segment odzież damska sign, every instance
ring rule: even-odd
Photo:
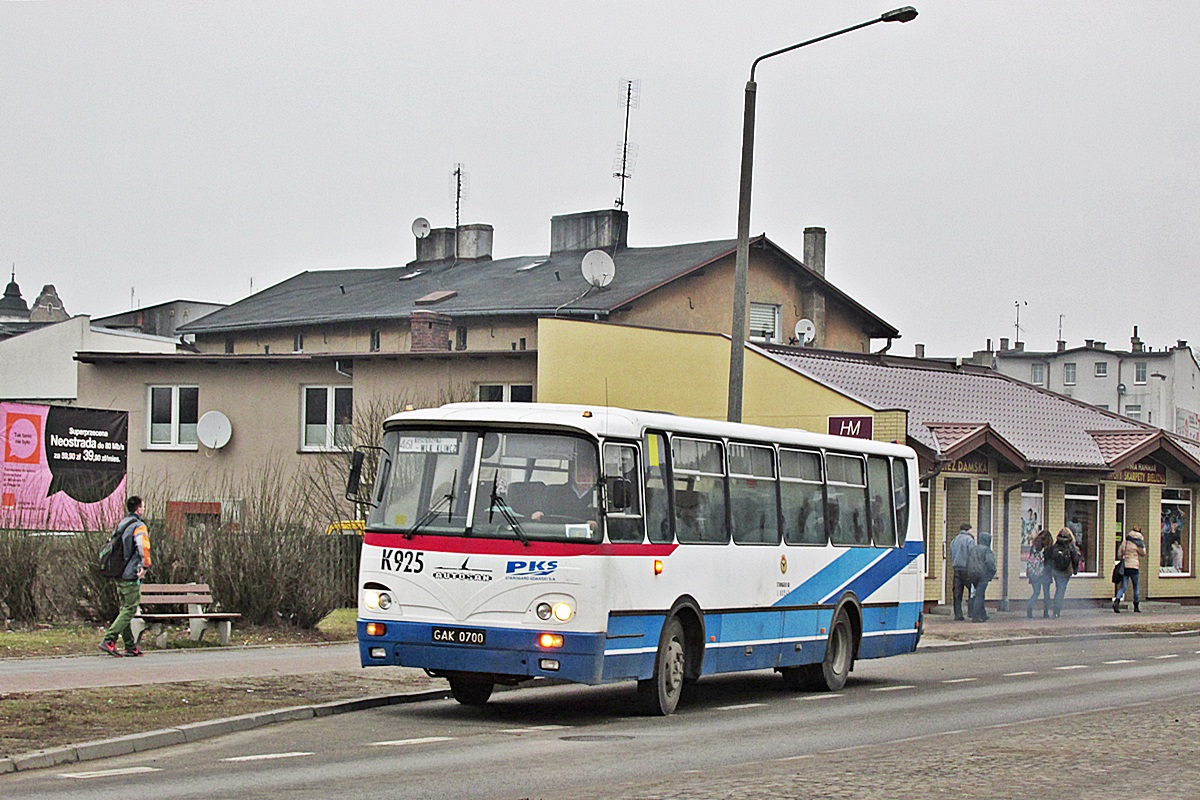
[[[829,416],[828,421],[828,434],[864,439],[873,439],[873,416]]]
[[[942,472],[978,475],[988,475],[988,461],[986,457],[978,454],[968,454],[962,458],[948,462],[943,468]]]
[[[123,515],[127,458],[128,412],[69,407],[8,403],[0,404],[0,527],[63,531],[104,528]]]

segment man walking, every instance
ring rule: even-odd
[[[127,514],[117,526],[122,533],[120,541],[126,564],[124,572],[117,581],[117,589],[120,599],[120,612],[104,636],[100,645],[101,650],[115,657],[128,656],[134,657],[143,655],[134,638],[130,625],[140,602],[142,579],[151,565],[150,542],[147,526],[141,516],[143,509],[143,500],[135,495],[126,500]],[[119,650],[116,644],[119,635],[124,641],[124,654]]]
[[[969,604],[971,622],[986,622],[989,617],[986,610],[985,599],[987,585],[996,573],[996,563],[995,556],[991,548],[991,534],[982,531],[978,536],[979,543],[971,548],[968,558],[968,580],[972,585],[973,591]]]
[[[950,558],[953,575],[953,597],[954,619],[960,621],[964,620],[962,604],[964,590],[970,593],[970,583],[967,572],[969,552],[975,544],[973,527],[970,523],[961,523],[959,532],[951,543],[950,552]]]

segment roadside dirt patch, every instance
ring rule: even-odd
[[[387,677],[372,677],[356,672],[334,672],[317,674],[217,680],[77,690],[0,694],[0,757],[170,727],[183,724],[269,710],[355,698],[447,687],[446,681],[421,675],[406,676],[401,683]]]

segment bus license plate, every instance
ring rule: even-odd
[[[437,627],[432,627],[432,641],[440,643],[450,643],[454,644],[482,646],[486,644],[486,631],[482,629],[468,629]]]

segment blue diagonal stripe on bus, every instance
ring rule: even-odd
[[[808,605],[826,602],[847,589],[853,589],[860,599],[865,599],[923,552],[923,542],[906,542],[904,549],[857,548],[849,549],[805,582],[777,601],[774,605]]]

